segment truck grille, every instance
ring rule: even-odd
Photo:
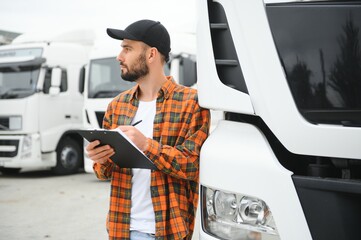
[[[0,140],[0,157],[4,157],[8,158],[10,157],[14,157],[18,154],[19,140]]]
[[[8,117],[0,117],[0,131],[3,130],[8,130],[10,126],[10,122]]]

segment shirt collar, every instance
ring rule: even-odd
[[[172,76],[166,76],[167,80],[162,86],[158,94],[158,98],[159,97],[163,95],[165,99],[168,99],[170,95],[176,86],[176,84]]]
[[[167,79],[163,85],[162,86],[158,93],[158,98],[164,96],[165,99],[169,99],[168,98],[176,86],[176,84],[172,76],[166,76],[166,80]],[[136,86],[131,89],[129,93],[130,95],[130,100],[135,99],[133,98],[138,99],[139,85],[138,83]]]

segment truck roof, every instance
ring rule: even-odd
[[[79,44],[84,45],[93,45],[95,37],[95,31],[88,29],[79,29],[77,30],[72,30],[60,32],[49,32],[25,33],[15,38],[12,42],[12,44],[35,43],[43,42],[48,43],[54,42],[71,43]]]

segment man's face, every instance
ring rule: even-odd
[[[124,80],[132,82],[136,81],[141,78],[149,74],[149,69],[146,63],[146,48],[144,44],[138,41],[134,41],[125,39],[122,43],[122,50],[117,58],[120,62],[121,70],[121,76]]]

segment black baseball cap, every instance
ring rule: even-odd
[[[128,39],[132,40],[141,41],[145,43],[151,47],[157,48],[159,52],[165,56],[166,62],[169,60],[169,54],[171,49],[170,46],[170,37],[168,32],[164,26],[158,21],[143,19],[145,20],[140,20],[135,22],[131,24],[123,30],[107,28],[107,34],[111,37],[119,40]]]

